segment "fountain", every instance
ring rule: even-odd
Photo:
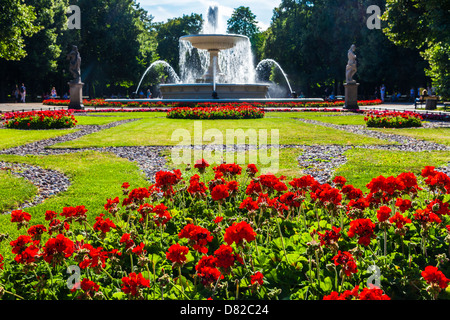
[[[221,99],[266,98],[268,89],[271,84],[265,83],[255,83],[254,76],[247,76],[247,78],[243,78],[243,74],[248,74],[249,69],[254,70],[252,58],[248,53],[250,49],[250,43],[249,38],[243,35],[234,34],[218,33],[218,11],[217,7],[210,7],[208,12],[206,24],[202,33],[180,37],[180,55],[182,60],[187,55],[192,55],[194,49],[201,57],[204,74],[196,78],[190,74],[188,70],[182,71],[184,78],[181,83],[165,84],[160,84],[160,90],[164,99],[207,99],[220,97]],[[242,72],[235,70],[231,70],[233,65],[246,69],[247,72]],[[185,64],[180,64],[180,68],[190,68]]]
[[[171,66],[165,61],[159,60],[151,64],[144,73],[136,90],[137,94],[145,75],[156,66],[165,65],[172,83],[159,84],[159,88],[164,101],[205,101],[219,98],[223,101],[266,101],[270,98],[268,93],[272,83],[257,81],[257,73],[265,65],[271,65],[277,67],[282,73],[289,89],[290,98],[297,98],[296,93],[292,89],[286,74],[279,64],[271,59],[263,59],[256,68],[254,67],[250,41],[247,36],[236,34],[227,34],[219,25],[220,18],[217,7],[209,7],[206,22],[201,33],[183,36],[179,38],[180,68],[180,75],[178,76]],[[302,100],[309,101],[323,101],[323,99],[296,99],[296,101]],[[291,100],[289,99],[269,99],[273,100]],[[120,101],[116,99],[111,101]]]

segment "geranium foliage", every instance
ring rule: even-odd
[[[260,173],[254,164],[243,167],[235,163],[211,165],[201,158],[192,169],[184,172],[178,169],[158,172],[154,183],[149,186],[131,189],[127,182],[122,184],[122,194],[105,200],[104,207],[96,210],[96,217],[91,221],[88,210],[82,205],[43,212],[46,224],[32,224],[33,217],[22,209],[11,212],[11,221],[23,234],[13,239],[1,234],[2,245],[10,248],[10,253],[0,257],[0,294],[3,299],[221,299],[305,299],[350,300],[429,299],[446,298],[450,272],[447,257],[450,239],[450,177],[432,167],[425,167],[418,176],[410,172],[388,177],[376,176],[368,183],[366,192],[351,186],[344,177],[338,176],[329,183],[320,184],[314,177],[307,175],[289,180],[282,176]],[[209,170],[213,170],[213,178],[206,178]]]

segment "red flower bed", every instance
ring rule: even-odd
[[[366,193],[350,185],[344,177],[337,177],[329,184],[320,184],[310,175],[287,181],[285,177],[268,174],[257,175],[258,170],[254,164],[244,168],[236,164],[210,165],[201,158],[190,175],[179,170],[158,172],[155,183],[149,186],[131,189],[128,183],[122,184],[122,196],[108,199],[91,223],[85,206],[65,207],[58,212],[45,211],[45,225],[33,223],[33,216],[19,209],[11,214],[11,222],[24,233],[14,239],[7,240],[11,251],[9,255],[0,257],[0,295],[5,299],[305,299],[345,300],[434,299],[447,297],[450,269],[447,256],[450,239],[450,211],[449,207],[450,177],[432,167],[425,167],[419,176],[409,172],[389,177],[377,176],[368,183]],[[214,177],[207,182],[205,174],[212,168]],[[69,278],[67,270],[79,270]],[[6,235],[0,235],[0,239],[6,241]]]
[[[364,119],[368,127],[389,128],[400,128],[417,127],[421,127],[423,118],[421,114],[405,111],[401,112],[395,111],[371,111],[365,114]]]
[[[3,120],[3,125],[8,128],[17,129],[51,129],[70,128],[76,125],[77,121],[71,111],[63,110],[59,110],[55,111],[39,111],[17,112],[9,112],[1,115],[1,120]]]
[[[205,107],[180,107],[172,108],[167,111],[167,118],[184,119],[204,119],[208,120],[217,119],[247,119],[264,118],[264,111],[262,108],[258,108],[248,104],[239,104],[241,105],[232,104],[230,105],[217,106]]]

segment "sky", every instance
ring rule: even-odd
[[[189,15],[192,13],[202,14],[205,19],[208,6],[219,6],[219,14],[222,15],[222,24],[226,24],[226,20],[230,18],[234,9],[240,6],[249,7],[252,12],[256,15],[256,19],[262,32],[269,27],[273,13],[273,9],[281,3],[281,0],[242,0],[238,1],[234,0],[222,0],[216,2],[208,0],[137,0],[142,8],[143,8],[154,17],[154,22],[165,22],[171,18],[182,17],[184,14]]]

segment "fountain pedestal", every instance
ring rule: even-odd
[[[195,84],[168,84],[160,85],[160,89],[163,97],[163,99],[211,99],[214,89],[213,83],[197,83]],[[220,99],[243,99],[247,98],[252,99],[262,99],[266,98],[268,88],[270,84],[235,84],[217,83],[215,86],[215,92]]]
[[[358,97],[358,86],[361,84],[354,82],[349,82],[344,84],[345,90],[345,104],[344,109],[355,109],[355,110],[359,109],[357,97]]]

